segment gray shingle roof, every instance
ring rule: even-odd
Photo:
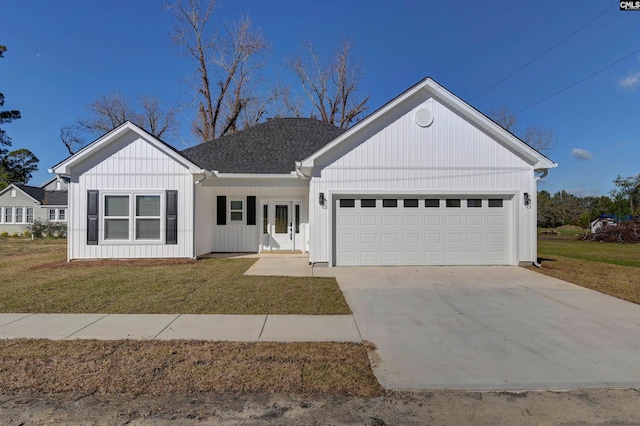
[[[345,130],[312,118],[276,118],[230,135],[183,150],[181,154],[199,166],[208,170],[214,170],[225,173],[270,174],[287,174],[295,170],[295,162],[303,160],[342,134]]]
[[[68,195],[67,191],[45,191],[45,195],[42,203],[45,205],[67,205],[68,201]]]
[[[68,201],[68,195],[67,191],[46,191],[42,188],[25,185],[16,184],[15,186],[39,202],[44,205],[67,205]]]
[[[17,184],[15,186],[36,200],[40,202],[44,199],[44,195],[45,191],[42,188],[25,185]]]

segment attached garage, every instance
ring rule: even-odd
[[[513,264],[515,259],[513,236],[514,223],[512,205],[513,195],[432,195],[426,194],[388,195],[352,195],[336,197],[334,201],[334,230],[335,258],[333,263],[338,266],[379,265],[500,265]]]

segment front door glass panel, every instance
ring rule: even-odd
[[[288,233],[288,205],[275,205],[275,234],[281,234]]]

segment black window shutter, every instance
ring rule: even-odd
[[[226,196],[217,196],[217,225],[226,225]]]
[[[99,231],[99,191],[95,190],[87,190],[87,245],[98,245]]]
[[[247,196],[247,225],[256,225],[256,196]]]
[[[177,190],[166,190],[166,245],[173,245],[177,244],[177,197]]]

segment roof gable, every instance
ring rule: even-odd
[[[128,132],[133,132],[165,154],[176,161],[182,164],[192,173],[203,173],[202,168],[191,160],[185,157],[178,151],[169,145],[155,137],[138,126],[128,121],[99,138],[76,153],[54,166],[50,171],[60,175],[69,175],[73,167],[85,161],[107,147],[111,142],[115,141]]]
[[[439,103],[445,106],[485,133],[536,169],[546,169],[556,167],[556,164],[474,108],[441,86],[430,78],[426,78],[383,106],[366,118],[325,146],[301,162],[299,169],[308,176],[315,165],[321,165],[323,159],[332,154],[341,155],[347,150],[353,149],[346,141],[353,140],[355,136],[373,132],[383,122],[387,121],[388,117],[395,117],[401,114],[399,110],[406,109],[408,105],[415,103],[417,98],[431,97]]]
[[[345,131],[344,130],[312,118],[275,118],[233,134],[183,150],[182,154],[208,170],[223,173],[266,174],[289,174],[295,170],[295,163],[302,160],[323,147]]]

